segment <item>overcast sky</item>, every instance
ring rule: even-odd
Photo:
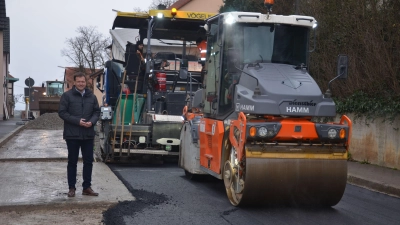
[[[35,86],[41,86],[41,83],[47,80],[63,80],[64,69],[57,67],[60,66],[66,67],[74,65],[68,63],[65,57],[61,57],[61,51],[65,46],[65,39],[77,36],[76,28],[80,26],[96,26],[98,31],[108,36],[114,19],[116,14],[112,9],[128,12],[132,12],[134,8],[139,8],[147,10],[152,0],[6,0],[6,11],[7,15],[10,19],[11,45],[11,50],[10,55],[11,59],[9,71],[12,76],[20,79],[15,84],[15,94],[22,94],[25,86],[25,79],[29,77],[33,78],[35,82]],[[21,110],[25,109],[25,105],[21,103],[16,103],[16,109]]]

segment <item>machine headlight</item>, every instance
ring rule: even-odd
[[[260,137],[264,137],[267,136],[268,132],[268,129],[265,127],[260,127],[258,130],[258,134]]]
[[[334,129],[329,129],[328,132],[328,138],[333,139],[337,137],[337,131]]]
[[[236,22],[236,21],[233,15],[232,14],[228,14],[226,18],[225,19],[225,23],[230,24],[232,24]]]

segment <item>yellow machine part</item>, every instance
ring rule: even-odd
[[[315,205],[332,206],[337,204],[342,197],[346,186],[347,176],[347,153],[270,153],[254,152],[246,147],[245,164],[238,170],[234,160],[230,159],[224,165],[223,177],[228,197],[233,205],[275,204],[310,205]],[[238,180],[238,173],[242,178]]]

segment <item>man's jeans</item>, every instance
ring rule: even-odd
[[[68,184],[70,189],[75,188],[77,171],[77,165],[79,154],[79,149],[81,149],[83,162],[83,181],[82,185],[83,189],[91,187],[91,182],[93,163],[93,151],[94,143],[93,145],[94,140],[92,139],[80,140],[68,139],[66,140],[68,151],[68,163],[67,170]]]

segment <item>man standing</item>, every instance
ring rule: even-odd
[[[68,158],[67,175],[69,188],[68,197],[74,197],[76,189],[75,185],[76,183],[77,165],[79,153],[79,149],[81,149],[83,164],[83,181],[82,185],[83,189],[82,194],[92,196],[98,196],[98,193],[94,192],[91,187],[91,182],[93,163],[93,153],[95,133],[94,126],[99,118],[100,112],[98,101],[94,94],[86,86],[86,79],[85,74],[79,72],[74,75],[74,85],[71,90],[64,93],[61,97],[59,109],[59,117],[64,120],[64,128],[63,137],[66,141],[68,152]]]

